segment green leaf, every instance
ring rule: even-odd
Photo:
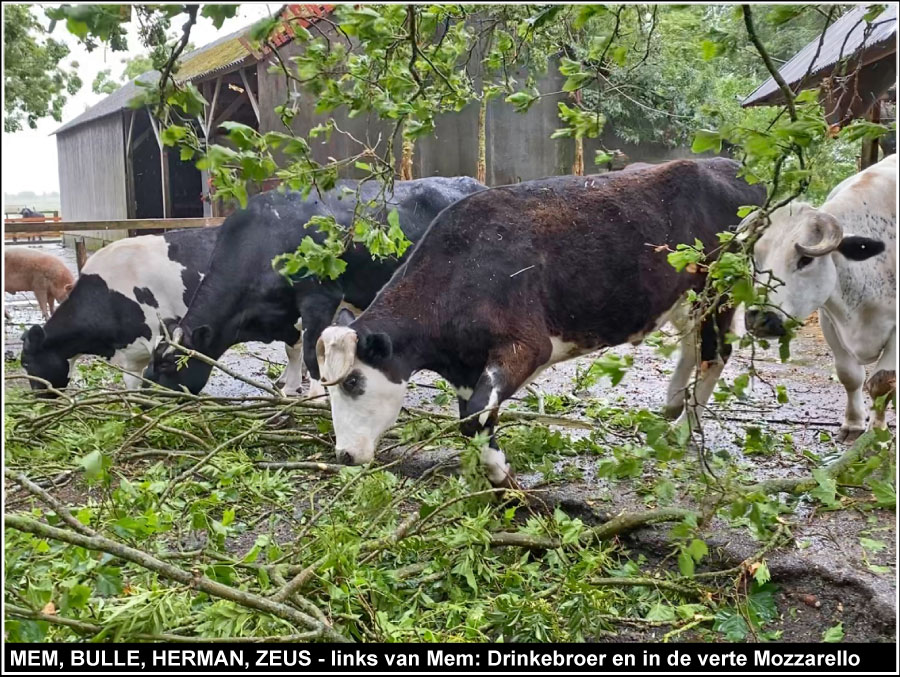
[[[723,634],[727,641],[734,642],[744,641],[749,631],[747,624],[743,617],[734,609],[722,609],[715,614],[714,620],[713,629]]]
[[[694,138],[691,148],[692,152],[696,153],[700,153],[711,150],[717,153],[721,151],[722,143],[722,138],[719,132],[701,129],[696,132]]]
[[[708,547],[704,541],[699,539],[693,539],[686,550],[691,556],[695,562],[700,562],[702,558],[708,554]]]
[[[702,41],[701,46],[701,56],[704,61],[710,61],[718,55],[720,49],[720,45],[713,41],[707,39]]]
[[[693,577],[695,569],[695,561],[690,552],[683,548],[680,553],[678,559],[678,567],[684,577]]]
[[[867,550],[877,554],[887,547],[884,541],[877,540],[864,537],[860,537],[859,540],[861,546]]]
[[[676,614],[675,609],[670,605],[662,602],[658,602],[650,608],[645,616],[645,620],[652,621],[672,621],[676,620]]]
[[[837,624],[829,628],[824,631],[822,641],[828,643],[836,643],[841,642],[844,638],[843,622],[838,622]]]
[[[754,576],[755,581],[761,585],[763,585],[771,580],[771,576],[766,561],[764,559],[758,563]]]

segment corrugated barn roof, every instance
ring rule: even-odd
[[[812,86],[827,75],[838,62],[853,55],[870,52],[893,44],[895,48],[879,55],[884,56],[895,51],[897,24],[897,5],[891,3],[869,25],[864,18],[869,6],[859,5],[841,17],[827,29],[819,50],[820,36],[812,41],[780,68],[779,72],[789,86],[795,87],[809,71],[810,75],[804,86]],[[763,105],[781,101],[781,92],[775,80],[770,77],[742,102],[742,106]]]

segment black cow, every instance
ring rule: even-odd
[[[310,374],[310,396],[323,395],[314,350],[321,331],[331,323],[342,301],[361,309],[367,306],[400,263],[394,257],[375,261],[362,245],[354,245],[341,257],[348,265],[338,280],[324,281],[313,276],[297,279],[291,285],[271,265],[277,255],[295,250],[307,235],[320,242],[325,237],[314,228],[303,228],[316,215],[333,215],[340,226],[351,227],[358,194],[364,205],[378,198],[383,186],[377,182],[344,180],[321,196],[315,189],[305,201],[299,193],[266,192],[250,199],[246,209],[234,213],[224,222],[210,269],[179,325],[172,329],[172,336],[183,345],[216,359],[231,346],[244,341],[283,341],[294,348],[297,359],[301,356]],[[397,209],[402,230],[415,243],[441,210],[463,197],[485,187],[470,177],[432,178],[396,182],[385,206],[364,211],[385,224],[389,210]],[[144,376],[174,390],[184,386],[196,395],[206,383],[212,367],[196,359],[178,369],[178,354],[162,342]],[[286,375],[285,391],[300,391],[300,370]]]
[[[709,252],[718,247],[717,233],[738,223],[737,212],[741,205],[761,204],[766,193],[736,177],[739,165],[728,159],[685,160],[591,177],[559,177],[490,189],[466,198],[439,214],[411,256],[358,319],[325,329],[317,346],[323,382],[329,389],[339,461],[363,464],[373,459],[377,439],[397,418],[411,374],[423,368],[437,372],[457,388],[461,418],[481,413],[462,427],[465,434],[493,430],[499,405],[552,364],[609,346],[637,341],[663,324],[691,289],[700,290],[706,281],[703,269],[678,272],[667,262],[667,249],[699,239]],[[695,390],[698,403],[705,403],[729,355],[730,347],[723,339],[734,310],[724,308],[701,326],[699,347],[690,331],[669,390],[668,413],[675,415],[684,408],[687,390]],[[481,455],[491,481],[499,486],[510,481],[510,469],[493,439]],[[686,389],[698,358],[706,363],[696,389]]]
[[[125,376],[126,387],[135,387],[141,383],[139,376],[150,361],[153,348],[160,335],[161,321],[172,321],[182,316],[206,269],[215,244],[218,228],[194,228],[167,232],[162,235],[148,235],[114,241],[89,257],[66,301],[60,305],[44,326],[34,325],[23,334],[22,364],[28,374],[49,381],[56,389],[67,387],[71,365],[79,355],[87,354],[103,356],[130,373]],[[44,385],[32,381],[32,388],[43,389]]]

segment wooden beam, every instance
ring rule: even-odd
[[[214,119],[215,110],[222,81],[222,75],[219,75],[215,82],[214,92],[211,103],[208,109],[206,119],[206,124],[204,132],[208,140],[210,133],[210,125]]]
[[[259,125],[260,122],[260,113],[255,96],[251,88],[247,77],[245,68],[240,68],[240,75],[249,99]]]
[[[102,220],[90,221],[59,221],[52,226],[60,232],[76,232],[83,231],[175,229],[198,227],[209,227],[221,225],[225,218],[210,217],[206,218],[145,219]],[[25,223],[5,224],[4,231],[8,233],[34,233],[47,231],[47,222],[31,222]]]
[[[171,216],[171,210],[169,196],[168,192],[169,184],[167,156],[162,142],[159,128],[155,119],[148,109],[148,113],[152,129],[156,138],[160,156],[160,164],[161,178],[160,183],[162,203],[162,215],[165,219]]]
[[[130,154],[132,149],[131,147],[133,135],[133,131],[135,118],[137,111],[132,109],[131,113],[128,131],[126,146],[126,155]]]
[[[152,129],[147,128],[139,135],[132,145],[131,151],[132,155],[148,137]]]
[[[227,120],[232,113],[245,103],[244,99],[246,95],[246,92],[238,95],[226,108],[218,118],[216,118],[210,128],[210,135],[215,136],[215,131],[223,121]]]

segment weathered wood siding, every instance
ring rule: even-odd
[[[558,103],[565,100],[571,107],[570,95],[562,93],[543,97],[524,114],[515,112],[511,105],[498,98],[489,103],[486,116],[486,181],[488,185],[501,185],[538,178],[571,173],[575,155],[575,142],[571,139],[550,139],[554,130],[564,126],[558,115]],[[477,122],[479,104],[473,103],[460,112],[443,114],[436,119],[435,135],[417,139],[413,161],[414,177],[463,175],[475,176],[478,156]],[[394,125],[363,115],[351,120],[339,110],[329,114],[315,114],[315,97],[301,90],[299,110],[292,125],[295,132],[304,136],[309,129],[334,117],[339,128],[373,144],[381,133],[383,148]],[[593,164],[595,153],[602,146],[622,150],[630,161],[658,162],[691,154],[689,149],[673,149],[660,144],[633,145],[616,138],[614,130],[607,128],[599,139],[584,139],[585,174],[604,171]],[[278,63],[271,57],[259,64],[260,131],[284,131],[284,126],[273,110],[287,100],[288,85],[281,70],[268,73],[269,67]],[[311,143],[312,156],[319,162],[327,162],[329,158],[344,158],[360,151],[360,146],[336,130],[327,142],[323,136]],[[565,79],[551,63],[547,74],[537,82],[538,91],[559,92]],[[301,43],[288,43],[278,50],[286,62],[303,49]],[[397,136],[395,147],[398,168],[402,140]],[[520,82],[526,80],[524,71],[512,74]],[[472,72],[477,77],[477,59],[473,59]],[[361,174],[350,167],[347,176]]]
[[[123,116],[120,112],[84,124],[57,135],[58,162],[61,205],[61,216],[66,220],[128,219],[127,208]],[[124,237],[125,231],[88,231],[81,233],[92,248],[100,246],[103,242]]]

